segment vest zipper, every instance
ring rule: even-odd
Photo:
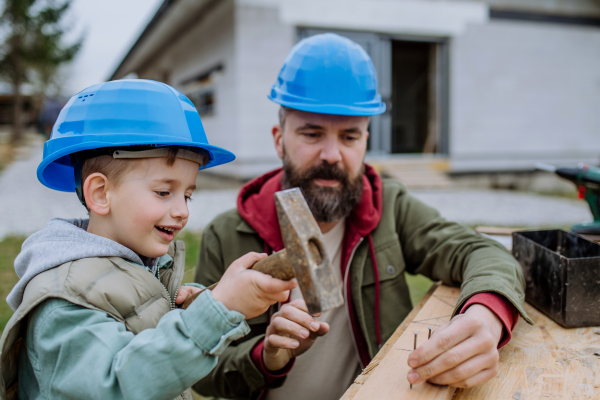
[[[175,301],[181,286],[178,286],[174,297],[171,296],[168,290],[164,284],[162,282],[160,276],[160,269],[158,269],[157,272],[159,282],[162,286],[164,290],[166,293],[166,297],[168,301],[170,306],[170,310],[174,310],[176,308],[176,304]]]

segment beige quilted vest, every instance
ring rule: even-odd
[[[182,282],[184,271],[185,246],[183,241],[176,241],[171,244],[169,251],[174,260],[172,269],[161,270],[160,281],[145,269],[117,257],[97,258],[88,258],[66,263],[37,275],[27,284],[22,302],[7,324],[0,340],[1,373],[0,386],[0,400],[18,400],[18,359],[26,332],[26,317],[30,311],[47,299],[52,298],[60,298],[84,307],[105,312],[118,321],[123,322],[128,330],[136,334],[146,329],[156,327],[161,317],[173,308],[177,291]],[[180,395],[177,399],[192,400],[191,388]]]

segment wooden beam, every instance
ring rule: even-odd
[[[381,351],[367,367],[345,394],[341,400],[370,400],[374,399],[389,400],[420,399],[450,400],[454,393],[455,389],[444,386],[437,386],[427,383],[415,384],[411,390],[406,377],[410,369],[407,364],[407,359],[413,348],[414,332],[419,332],[418,343],[423,343],[428,337],[428,327],[438,328],[448,322],[460,293],[460,289],[443,286],[439,285],[418,311],[415,316],[409,315]]]

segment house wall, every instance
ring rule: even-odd
[[[504,169],[531,168],[536,161],[572,163],[584,161],[598,163],[600,156],[600,29],[550,24],[498,21],[493,20],[484,25],[472,25],[461,35],[451,40],[450,151],[453,170]]]
[[[483,2],[494,8],[503,9],[530,11],[545,13],[569,15],[600,15],[600,3],[596,0],[466,0],[476,2]]]
[[[273,147],[270,131],[277,118],[277,106],[266,97],[287,54],[297,39],[296,27],[334,28],[370,32],[377,26],[381,35],[416,35],[448,38],[450,45],[449,148],[453,171],[531,168],[534,162],[598,162],[600,149],[600,28],[488,19],[487,7],[586,16],[600,15],[600,2],[593,0],[456,0],[445,1],[416,0],[224,0],[215,2],[202,18],[157,59],[151,61],[139,76],[165,81],[180,89],[180,83],[220,63],[224,66],[215,83],[215,113],[202,118],[210,143],[233,150],[238,160],[215,171],[249,178],[280,164]],[[435,23],[436,34],[431,33],[431,20],[434,16],[445,23]],[[324,12],[337,6],[338,13]],[[395,18],[400,9],[403,18]],[[424,25],[417,24],[422,16]]]
[[[203,125],[210,143],[227,149],[238,155],[243,146],[240,142],[241,133],[239,127],[237,92],[236,83],[237,79],[235,53],[235,4],[233,0],[223,0],[215,7],[210,10],[193,28],[189,30],[170,47],[158,60],[154,60],[151,65],[139,78],[159,79],[181,90],[183,81],[197,76],[218,64],[223,64],[223,70],[217,74],[214,80],[215,98],[215,114],[202,117]]]
[[[236,3],[236,28],[235,33],[237,68],[237,96],[240,140],[239,159],[247,163],[271,164],[275,166],[280,165],[272,141],[271,128],[277,122],[279,106],[269,100],[267,96],[276,80],[283,61],[296,40],[296,32],[295,27],[283,24],[279,19],[279,11],[273,2],[244,0]]]

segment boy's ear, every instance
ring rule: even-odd
[[[99,173],[93,173],[86,178],[83,187],[83,192],[86,204],[89,210],[98,215],[105,215],[109,213],[110,209],[110,197],[108,193],[108,186],[109,182],[107,177],[103,174]]]

